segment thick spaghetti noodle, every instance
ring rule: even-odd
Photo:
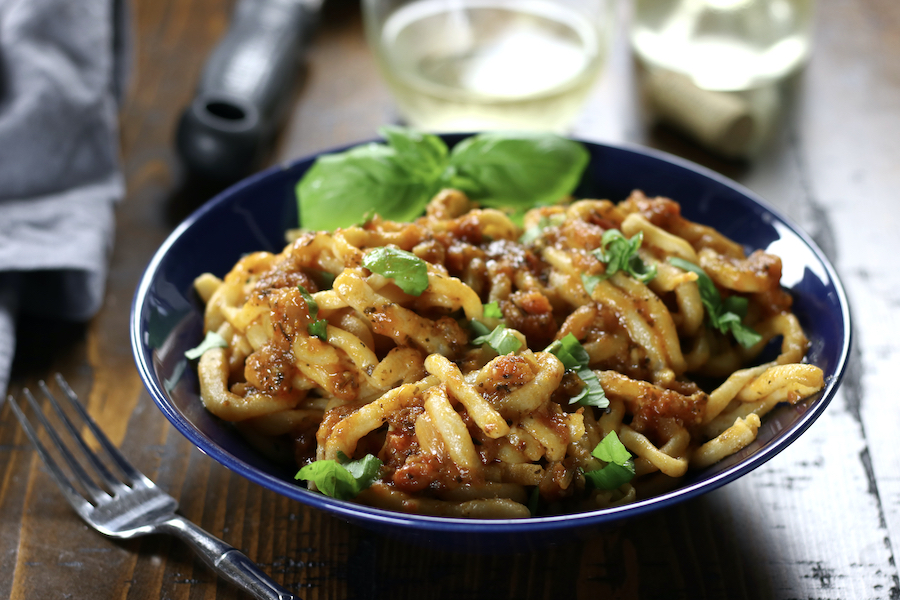
[[[446,189],[432,200],[425,216],[410,224],[373,219],[360,226],[328,232],[302,232],[278,255],[260,252],[244,256],[222,280],[205,273],[195,284],[206,304],[205,327],[224,341],[201,355],[198,368],[203,402],[212,413],[236,424],[249,438],[304,465],[317,461],[345,462],[371,455],[378,458],[372,484],[360,491],[357,501],[400,511],[484,518],[527,517],[535,511],[576,511],[627,503],[637,498],[641,480],[656,471],[675,478],[735,453],[754,441],[761,417],[780,402],[798,402],[824,387],[822,370],[803,362],[807,341],[791,308],[791,297],[780,287],[781,259],[758,250],[747,257],[742,247],[710,228],[684,219],[676,202],[635,192],[626,201],[585,200],[530,211],[520,229],[502,211],[475,208],[462,193]],[[376,270],[371,261],[378,248],[397,248],[421,268],[423,289],[403,291],[397,272]],[[616,268],[605,252],[605,233],[615,229],[635,253]],[[613,434],[634,461],[621,462],[598,448]],[[743,309],[716,322],[709,294]],[[774,339],[780,339],[780,352],[770,361],[757,365],[761,351]],[[730,320],[754,334],[741,345],[723,324]],[[576,369],[557,351],[563,340],[582,359]],[[597,476],[612,463],[626,476]],[[707,393],[695,381],[720,382]],[[595,387],[592,401],[583,401],[591,381]],[[502,337],[509,345],[499,347],[490,340]]]

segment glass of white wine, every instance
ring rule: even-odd
[[[576,118],[604,66],[614,14],[612,0],[362,0],[366,34],[406,124],[424,131],[533,130],[565,132]]]
[[[810,51],[813,18],[814,0],[635,0],[631,40],[636,53],[646,65],[688,75],[698,88],[717,91],[744,91],[777,82],[798,69],[806,60]]]

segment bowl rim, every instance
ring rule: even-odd
[[[190,227],[232,196],[279,172],[291,169],[305,162],[312,162],[319,155],[342,151],[358,144],[347,144],[273,165],[232,185],[207,201],[176,226],[156,251],[144,270],[132,300],[129,324],[132,352],[142,381],[151,398],[170,423],[197,448],[230,470],[257,484],[307,505],[348,520],[435,533],[539,533],[583,525],[599,525],[671,506],[707,493],[745,475],[767,462],[791,444],[819,418],[834,397],[847,368],[853,337],[853,330],[847,294],[834,266],[810,236],[779,210],[741,184],[709,168],[663,151],[631,143],[606,143],[568,137],[589,146],[627,152],[669,163],[714,181],[739,193],[783,223],[813,254],[827,275],[827,281],[834,289],[840,311],[843,339],[834,372],[811,405],[774,444],[764,446],[750,456],[714,475],[629,504],[581,512],[538,516],[519,519],[477,519],[402,513],[328,497],[261,471],[232,455],[204,435],[174,407],[153,375],[153,362],[148,348],[142,341],[141,320],[147,308],[145,301],[152,285],[154,276],[170,249]],[[473,134],[437,134],[446,140],[461,139]]]

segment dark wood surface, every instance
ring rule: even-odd
[[[617,39],[607,70],[572,132],[589,140],[646,144],[695,160],[738,180],[783,210],[817,240],[838,268],[850,296],[856,330],[852,364],[837,398],[816,424],[785,452],[749,475],[714,492],[585,540],[518,554],[474,555],[409,545],[346,524],[252,484],[197,451],[165,420],[142,387],[131,357],[128,334],[129,304],[145,264],[179,219],[208,196],[209,191],[186,185],[171,143],[176,119],[189,100],[206,56],[228,26],[232,2],[217,0],[135,0],[132,4],[136,39],[132,88],[121,112],[123,164],[129,191],[117,214],[117,237],[104,308],[89,324],[29,323],[21,327],[11,390],[13,394],[58,370],[65,375],[109,435],[144,472],[179,499],[183,515],[237,547],[303,598],[753,598],[804,599],[900,598],[896,552],[900,547],[900,409],[892,383],[899,342],[900,273],[895,267],[900,244],[900,4],[894,0],[822,0],[818,5],[814,55],[806,70],[785,89],[785,113],[764,153],[751,162],[718,160],[667,129],[651,125],[641,107],[635,71],[624,37]],[[152,537],[123,543],[106,539],[85,526],[64,501],[5,405],[0,413],[0,598],[219,599],[244,597],[223,582],[174,539]],[[375,136],[377,126],[398,119],[363,40],[356,2],[329,0],[290,119],[269,160],[283,160]]]

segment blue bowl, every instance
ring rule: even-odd
[[[685,217],[713,227],[750,249],[764,248],[783,258],[783,283],[794,296],[794,310],[811,342],[807,361],[824,369],[826,386],[817,396],[797,405],[781,405],[764,418],[757,440],[739,452],[703,470],[693,471],[659,490],[657,494],[625,506],[575,514],[512,520],[469,520],[402,514],[338,500],[305,489],[293,480],[294,470],[261,457],[231,426],[208,413],[200,402],[196,372],[188,365],[183,353],[202,339],[202,306],[191,287],[195,277],[205,271],[223,276],[244,253],[261,250],[279,252],[284,248],[284,231],[297,225],[294,185],[314,162],[314,157],[271,168],[230,187],[196,211],[171,234],[149,263],[134,297],[130,327],[132,346],[139,373],[153,400],[174,426],[201,450],[231,470],[264,487],[358,525],[409,540],[450,547],[489,550],[521,548],[586,533],[707,493],[757,468],[789,445],[820,416],[834,396],[848,360],[851,335],[848,302],[835,270],[815,243],[782,215],[746,189],[707,169],[662,153],[641,148],[585,143],[592,158],[576,195],[619,201],[638,188],[650,196],[665,195],[679,202]],[[449,145],[458,142],[464,136],[445,136]]]

